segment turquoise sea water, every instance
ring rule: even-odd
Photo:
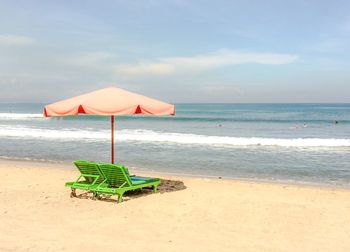
[[[176,117],[125,116],[116,118],[116,161],[128,166],[148,170],[211,176],[328,184],[346,186],[350,185],[350,104],[176,104]],[[63,161],[68,162],[78,159],[101,161],[110,161],[110,119],[105,117],[85,116],[58,118],[43,118],[41,113],[44,104],[0,104],[0,158],[12,158],[37,160]]]

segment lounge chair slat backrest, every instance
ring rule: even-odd
[[[93,175],[98,176],[98,178],[96,182],[98,184],[104,181],[105,179],[105,178],[99,169],[97,163],[93,162],[86,161],[82,160],[77,160],[79,161],[74,161],[75,166],[78,168],[81,173],[87,182],[91,183],[96,179],[93,177],[84,176],[85,175]]]
[[[130,178],[124,166],[123,165],[113,164],[99,164],[99,167],[104,176],[107,178],[107,182],[109,186],[114,188],[125,187],[132,185]]]

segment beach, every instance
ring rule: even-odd
[[[0,171],[2,179],[0,186],[1,203],[0,222],[0,251],[138,251],[142,250],[157,251],[333,251],[350,251],[350,189],[342,188],[234,180],[214,178],[186,177],[166,174],[142,173],[136,175],[155,176],[174,181],[182,181],[185,187],[171,192],[161,192],[154,194],[132,195],[119,204],[113,200],[93,200],[88,196],[81,195],[77,198],[70,198],[70,189],[64,186],[65,181],[74,181],[79,173],[71,164],[4,160],[0,160]]]

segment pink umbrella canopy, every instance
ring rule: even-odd
[[[114,163],[114,115],[130,115],[134,114],[157,115],[175,115],[175,106],[161,101],[114,87],[109,87],[74,97],[44,106],[44,117],[50,117],[65,116],[83,114],[98,115],[111,116],[112,142],[112,163]]]
[[[158,115],[175,115],[175,106],[171,104],[166,103],[144,96],[121,89],[113,87],[109,87],[74,97],[51,104],[44,107],[44,117],[57,116],[63,116],[83,114],[100,115],[110,116],[115,115],[130,115],[135,114]]]

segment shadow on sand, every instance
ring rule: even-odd
[[[161,182],[159,186],[158,185],[157,193],[168,193],[182,190],[186,189],[186,187],[182,181],[171,180],[161,179]],[[152,188],[141,188],[143,189],[138,189],[133,191],[129,191],[125,193],[123,197],[123,201],[127,201],[132,199],[146,196],[150,194],[152,194]],[[118,203],[117,196],[112,197],[110,196],[102,196],[104,197],[99,197],[98,200],[102,201],[111,202]],[[92,195],[92,194],[88,192],[85,192],[80,194],[76,194],[76,197],[82,199],[91,199],[96,200]]]

